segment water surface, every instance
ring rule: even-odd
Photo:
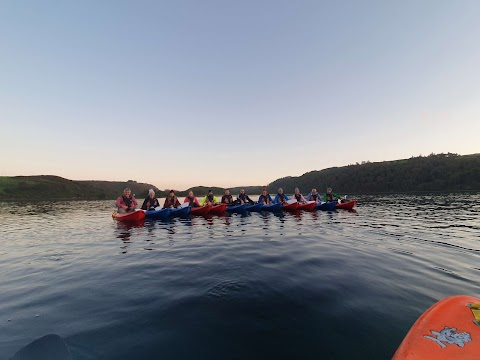
[[[0,359],[6,359],[27,343],[49,333],[62,335],[76,359],[293,359],[387,359],[391,356],[416,318],[437,300],[455,294],[480,295],[480,194],[449,194],[445,195],[360,197],[357,212],[342,211],[289,214],[258,213],[207,218],[177,219],[167,222],[146,222],[137,226],[126,226],[111,219],[112,201],[31,203],[21,207],[11,203],[0,203],[2,246],[0,250]]]

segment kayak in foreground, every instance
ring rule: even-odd
[[[272,212],[280,211],[282,208],[283,203],[276,203],[278,204],[274,204],[262,205],[264,206],[260,209],[263,211],[267,211]]]
[[[245,204],[241,205],[227,206],[226,211],[230,213],[242,213],[246,211],[247,205],[248,204]]]
[[[201,216],[205,216],[210,212],[211,206],[212,205],[206,205],[208,206],[196,207],[192,207],[190,211],[190,215]]]
[[[146,214],[143,210],[136,209],[138,210],[130,212],[122,214],[121,214],[115,211],[112,215],[112,218],[118,221],[125,222],[136,222],[141,220],[145,218]]]
[[[175,208],[171,209],[170,216],[173,217],[184,217],[188,216],[191,210],[191,207],[189,206],[185,206],[187,207],[183,207]]]
[[[225,212],[227,205],[225,204],[219,204],[221,205],[216,205],[211,207],[210,212],[210,214],[221,214]]]
[[[165,208],[167,209],[153,210],[149,210],[145,211],[145,214],[147,218],[149,218],[157,220],[161,220],[169,218],[171,213],[171,209],[169,208]]]
[[[305,204],[299,204],[298,206],[298,210],[312,211],[315,210],[316,206],[316,202],[314,201],[310,201],[312,202],[308,202]]]
[[[480,298],[462,295],[449,297],[438,302],[428,309],[414,324],[395,353],[392,360],[426,360],[433,359],[438,360],[457,359],[468,360],[480,359]]]
[[[296,211],[299,205],[298,202],[295,201],[295,202],[288,204],[290,203],[283,203],[282,208],[282,210],[289,211]]]
[[[253,212],[257,212],[261,210],[263,206],[263,204],[259,203],[252,205],[248,205],[246,208],[247,211]]]
[[[321,203],[318,203],[316,207],[318,210],[327,211],[334,211],[336,208],[337,202],[325,202]]]
[[[339,209],[345,209],[349,210],[353,209],[353,208],[356,204],[356,200],[353,200],[348,202],[342,203],[336,203],[336,208]]]

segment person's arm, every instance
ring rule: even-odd
[[[136,201],[135,197],[132,196],[132,208],[134,209],[138,206],[138,202]]]
[[[301,195],[301,202],[302,200],[305,204],[307,201],[303,195]]]
[[[207,201],[207,197],[205,196],[200,203],[201,206],[204,206],[205,205]]]
[[[122,208],[123,199],[122,197],[118,197],[116,201],[115,206],[118,208]]]
[[[277,194],[274,199],[273,201],[274,203],[278,203],[279,202],[279,198],[278,194]]]
[[[289,199],[287,195],[285,193],[284,198],[285,196],[285,201],[289,201]]]
[[[327,202],[327,196],[326,192],[323,196],[323,201],[326,202]]]
[[[199,206],[200,206],[200,205],[197,198],[195,196],[194,199],[194,203]]]
[[[337,195],[338,194],[333,193],[332,194],[337,200],[341,198]]]
[[[270,197],[270,193],[268,196],[271,203],[273,203],[273,200],[271,196]]]
[[[214,196],[213,199],[213,200],[215,204],[219,204],[218,198]]]
[[[163,206],[164,209],[169,207],[169,203],[168,198],[166,198]]]
[[[142,210],[148,210],[146,204],[148,202],[148,198],[146,198],[143,203],[141,207]]]

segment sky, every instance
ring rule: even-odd
[[[480,21],[480,2],[476,0],[336,1],[229,0],[123,1],[66,1],[0,0],[0,172],[2,176],[52,174],[79,180],[104,180],[148,182],[160,188],[185,189],[194,185],[223,186],[265,185],[283,176],[297,176],[309,171],[367,161],[392,160],[444,152],[467,154],[480,153]]]

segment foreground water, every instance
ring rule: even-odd
[[[28,342],[52,332],[63,336],[75,359],[385,359],[390,358],[415,319],[436,300],[455,294],[480,295],[480,195],[452,194],[429,196],[392,196],[376,198],[361,197],[356,212],[340,211],[277,215],[266,213],[223,217],[178,219],[168,222],[147,222],[133,228],[111,221],[112,202],[44,202],[20,207],[10,203],[0,204],[2,247],[0,251],[0,359],[7,359]]]

